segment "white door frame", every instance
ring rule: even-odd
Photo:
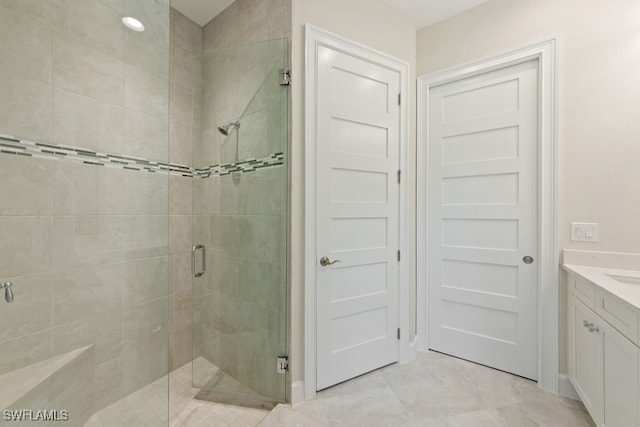
[[[558,393],[558,256],[556,235],[557,175],[557,129],[556,125],[557,103],[557,62],[556,51],[557,39],[553,38],[536,44],[485,59],[418,77],[417,182],[417,302],[418,348],[425,351],[429,348],[428,323],[428,232],[429,199],[427,162],[429,138],[428,109],[430,88],[442,84],[467,78],[535,59],[539,61],[539,153],[538,176],[539,201],[538,206],[539,235],[538,272],[538,386],[545,389]]]
[[[316,102],[317,48],[321,46],[327,46],[359,58],[381,64],[400,73],[400,90],[402,101],[400,108],[400,168],[407,176],[407,153],[409,129],[408,112],[407,106],[409,102],[408,89],[408,80],[409,64],[403,61],[310,24],[305,24],[306,41],[305,58],[305,314],[304,382],[305,400],[311,400],[316,395],[316,269],[317,265],[316,242],[316,209],[315,202],[316,176],[315,157],[316,135]],[[399,312],[399,327],[403,332],[399,344],[399,362],[405,362],[410,359],[409,314],[408,264],[407,229],[408,207],[407,181],[405,177],[400,184],[399,247],[403,255],[399,264],[398,292]]]

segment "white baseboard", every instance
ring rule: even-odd
[[[304,381],[296,381],[292,383],[291,392],[291,404],[294,405],[301,403],[305,401],[304,388]]]
[[[567,376],[563,374],[559,374],[558,379],[558,394],[576,400],[581,400]]]

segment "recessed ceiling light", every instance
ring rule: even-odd
[[[123,17],[122,20],[123,24],[127,27],[134,31],[141,32],[145,30],[144,26],[140,21],[135,18],[131,17]]]

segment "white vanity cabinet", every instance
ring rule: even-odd
[[[584,322],[595,323],[596,315],[574,296],[571,296],[569,302],[569,334],[569,363],[568,370],[569,377],[580,398],[597,425],[601,425],[603,400],[602,369],[598,369],[601,364],[602,343],[599,334],[591,332],[584,326]]]
[[[638,344],[638,333],[639,310],[605,291],[586,279],[573,273],[568,273],[567,282],[569,287],[568,310],[568,375],[573,385],[597,426],[616,427],[640,427],[640,348]]]
[[[603,360],[604,420],[603,424],[609,427],[622,426],[631,426],[636,427],[640,425],[639,411],[640,397],[638,387],[639,377],[640,349],[606,322],[601,322],[601,332],[603,343]]]

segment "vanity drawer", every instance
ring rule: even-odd
[[[605,291],[598,289],[596,292],[596,301],[595,310],[597,314],[604,319],[616,329],[634,343],[639,344],[638,329],[639,318],[637,310],[632,306]]]
[[[572,274],[568,274],[568,280],[569,288],[572,294],[586,305],[591,308],[595,308],[596,294],[595,287],[592,283],[585,279],[576,275]]]

